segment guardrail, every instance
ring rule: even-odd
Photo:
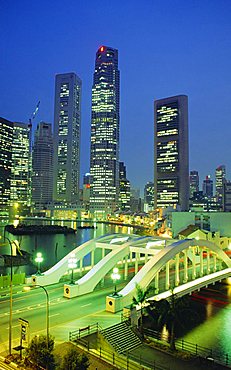
[[[73,342],[78,340],[86,336],[94,333],[97,332],[102,329],[101,326],[97,323],[95,324],[89,325],[85,327],[79,329],[71,332],[69,332],[69,341]]]
[[[177,350],[181,350],[210,361],[219,364],[226,366],[231,367],[231,354],[219,352],[219,351],[186,341],[183,339],[176,339],[175,345]],[[164,342],[168,342],[169,337],[157,331],[151,330],[152,329],[143,328],[143,333],[148,336],[155,339],[156,340]]]

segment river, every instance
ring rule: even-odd
[[[184,335],[184,339],[192,343],[211,348],[227,353],[231,354],[231,280],[227,279],[221,283],[217,283],[216,285],[203,290],[193,295],[192,300],[196,301],[198,306],[198,312],[203,308],[205,312],[205,316],[200,324],[196,326]],[[44,258],[42,265],[42,270],[46,269],[54,264],[77,246],[90,239],[109,233],[137,233],[138,231],[131,227],[122,226],[97,223],[94,229],[77,229],[76,234],[70,234],[66,235],[60,234],[52,235],[14,236],[11,234],[5,235],[11,240],[18,240],[22,249],[30,253],[34,258],[37,252],[41,252]],[[25,272],[28,274],[36,272],[36,266],[29,265],[27,266],[14,267],[14,272]],[[79,222],[67,221],[57,222],[57,223],[75,228],[82,224]],[[1,254],[9,254],[9,245],[1,246]],[[3,222],[0,227],[0,237],[3,238],[4,224]],[[36,222],[29,221],[31,224]],[[3,273],[2,267],[0,273]]]

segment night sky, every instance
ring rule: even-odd
[[[0,0],[0,116],[13,121],[27,122],[40,99],[40,109],[34,121],[35,127],[39,121],[53,122],[54,108],[54,81],[56,73],[76,72],[83,81],[82,104],[81,171],[81,177],[89,169],[91,103],[91,91],[96,50],[103,44],[119,49],[119,67],[121,74],[121,121],[120,159],[127,167],[127,176],[133,187],[140,187],[142,193],[145,182],[153,180],[153,100],[174,95],[185,94],[189,96],[189,116],[190,170],[199,170],[200,182],[209,174],[215,179],[215,168],[222,164],[226,165],[227,178],[231,179],[231,16],[231,0],[145,0],[141,1],[115,0],[73,0],[69,1],[51,0],[47,1]]]

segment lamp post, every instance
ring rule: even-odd
[[[68,260],[68,269],[69,267],[72,271],[71,276],[71,284],[74,284],[74,270],[77,266],[77,258],[76,260],[75,255],[73,252]]]
[[[27,286],[22,289],[25,291],[29,291],[35,287],[39,287],[43,289],[46,295],[46,324],[47,340],[47,350],[49,347],[49,297],[47,289],[44,286],[36,284],[36,285],[31,286]]]
[[[38,267],[37,274],[40,275],[41,273],[40,267],[42,262],[43,262],[43,259],[41,251],[40,253],[39,251],[36,255],[35,261],[38,265]]]
[[[116,267],[114,268],[113,269],[113,273],[111,274],[111,278],[112,278],[115,285],[114,287],[114,291],[113,296],[118,296],[118,294],[116,288],[116,281],[120,279],[119,269]]]
[[[11,356],[12,348],[12,307],[13,303],[12,290],[12,283],[13,269],[12,258],[13,252],[13,248],[11,240],[4,235],[4,239],[6,239],[9,243],[11,251],[10,258],[10,301],[9,318],[9,353]]]

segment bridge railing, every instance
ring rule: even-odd
[[[88,335],[98,332],[100,329],[101,331],[101,327],[98,323],[94,323],[96,324],[89,325],[85,327],[77,329],[77,330],[70,332],[69,333],[69,341],[71,341],[73,342],[78,340],[82,338],[87,336]]]
[[[186,352],[187,352],[203,359],[227,366],[231,366],[231,354],[220,352],[216,350],[198,345],[184,340],[185,339],[176,339],[175,346],[176,344],[176,349]],[[150,329],[144,328],[143,329],[144,334],[159,341],[161,341],[168,342],[169,336],[156,331]]]

